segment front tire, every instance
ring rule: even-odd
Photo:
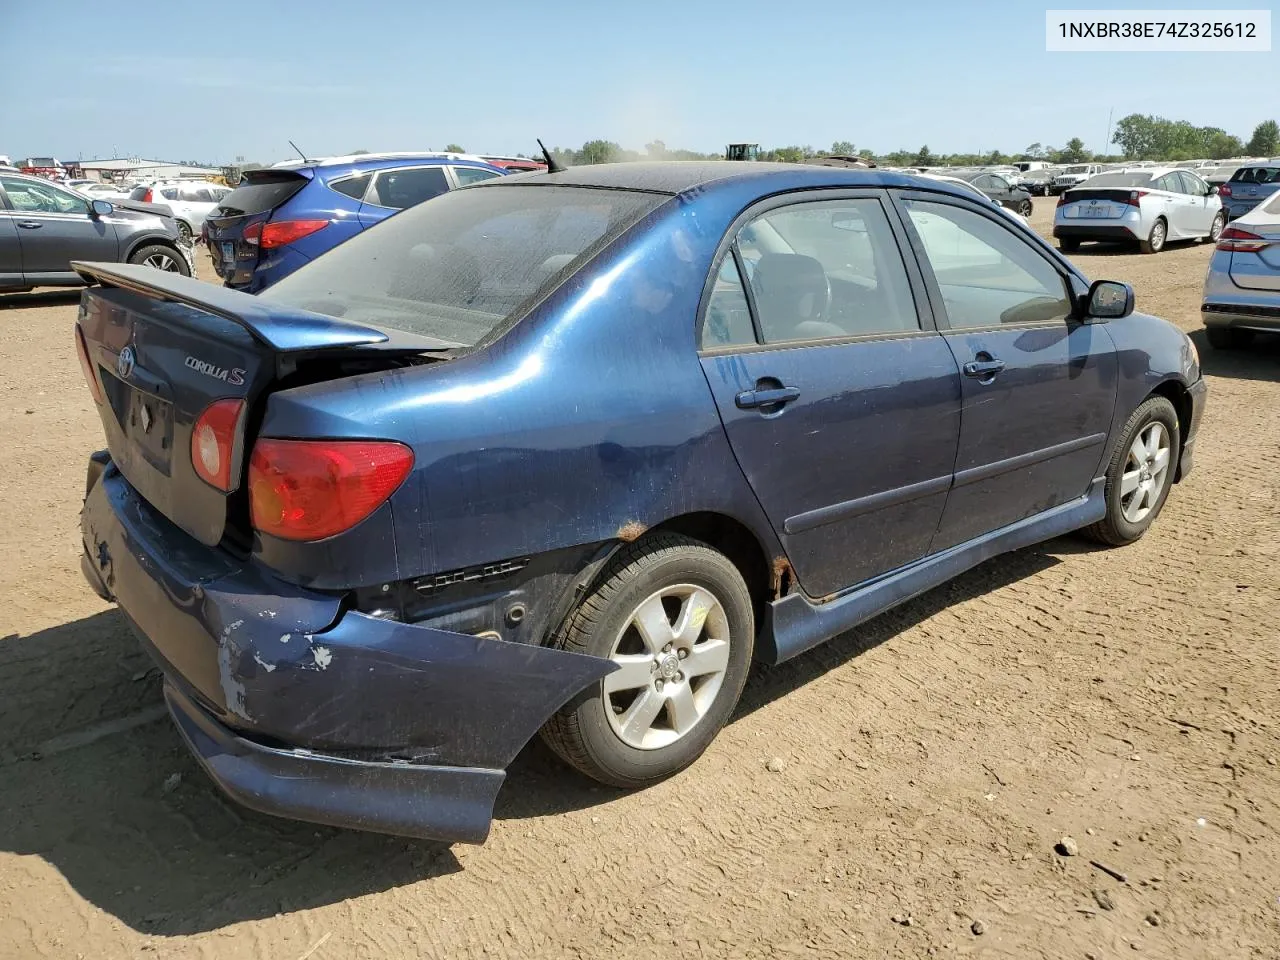
[[[564,707],[547,722],[540,735],[567,764],[599,782],[623,788],[645,787],[684,769],[700,756],[729,718],[739,698],[750,666],[755,630],[752,600],[740,573],[726,557],[702,543],[674,534],[660,534],[625,547],[613,558],[596,587],[582,601],[552,641],[560,649],[614,660],[620,668]]]
[[[1252,342],[1255,332],[1251,330],[1229,327],[1206,327],[1206,338],[1211,347],[1218,350],[1228,350],[1244,348]]]
[[[1030,218],[1033,212],[1033,205],[1032,201],[1028,199],[1023,199],[1018,205],[1017,212],[1024,217]]]
[[[1139,241],[1140,251],[1144,254],[1156,254],[1162,251],[1167,241],[1167,222],[1161,217],[1156,220],[1152,227],[1147,239]]]
[[[1099,542],[1112,546],[1126,545],[1141,538],[1160,513],[1171,487],[1180,455],[1180,436],[1177,413],[1169,400],[1161,396],[1152,396],[1138,407],[1128,421],[1108,467],[1105,484],[1106,516],[1085,530],[1086,534]]]
[[[191,275],[189,266],[184,256],[176,248],[163,244],[152,244],[141,247],[129,257],[129,263],[150,266],[163,272],[171,272],[180,274],[187,277]]]
[[[1212,222],[1210,232],[1207,238],[1207,243],[1217,244],[1226,223],[1226,212],[1220,211]]]

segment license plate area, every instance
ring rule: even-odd
[[[230,241],[222,241],[220,245],[222,259],[228,267],[233,266],[235,258],[234,242]]]
[[[169,475],[172,454],[174,422],[172,402],[136,388],[113,375],[108,371],[102,370],[102,381],[105,394],[114,414],[125,443],[161,474]],[[114,456],[122,452],[112,450]]]
[[[1111,211],[1109,206],[1090,206],[1083,208],[1083,216],[1087,218],[1107,218],[1111,216]]]

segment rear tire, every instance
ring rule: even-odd
[[[1031,200],[1025,199],[1018,204],[1017,212],[1024,217],[1030,218],[1034,208]]]
[[[1072,239],[1059,238],[1058,243],[1060,251],[1064,253],[1073,253],[1078,251],[1080,247],[1080,240]]]
[[[585,597],[551,641],[559,649],[615,660],[622,667],[573,700],[550,718],[540,736],[566,763],[599,782],[622,788],[646,787],[685,768],[701,755],[732,714],[743,688],[751,660],[755,628],[752,600],[740,573],[726,557],[702,543],[674,534],[659,534],[627,546],[612,559],[595,588]]]
[[[129,258],[129,263],[150,266],[163,272],[173,272],[187,277],[191,275],[190,269],[185,257],[174,247],[163,244],[152,244],[143,246],[134,252]]]
[[[1206,338],[1208,342],[1214,349],[1221,350],[1240,349],[1246,347],[1253,341],[1255,332],[1251,330],[1229,327],[1214,326],[1216,327],[1206,327]]]
[[[1147,239],[1139,241],[1139,249],[1144,254],[1156,254],[1162,251],[1167,241],[1167,222],[1161,217],[1156,220],[1152,227]]]
[[[1180,455],[1180,436],[1177,413],[1169,400],[1162,396],[1152,396],[1140,405],[1128,420],[1107,470],[1105,484],[1106,515],[1102,520],[1084,529],[1086,535],[1108,546],[1121,546],[1134,542],[1142,537],[1161,511],[1172,485]]]

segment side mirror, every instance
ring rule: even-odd
[[[110,215],[114,210],[114,205],[106,200],[96,199],[91,202],[91,207],[92,215],[95,219],[104,216]]]
[[[1131,314],[1134,310],[1135,296],[1133,289],[1129,284],[1117,281],[1099,280],[1091,284],[1087,304],[1087,318],[1099,320],[1121,319]]]

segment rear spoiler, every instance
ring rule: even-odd
[[[383,344],[391,339],[385,332],[353,322],[287,306],[268,303],[252,295],[143,265],[77,262],[71,262],[72,269],[88,282],[126,290],[165,302],[182,304],[220,317],[238,324],[273,351],[287,353],[330,348]]]

